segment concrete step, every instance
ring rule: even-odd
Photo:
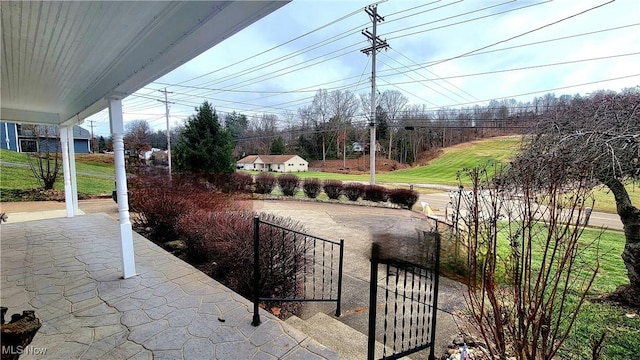
[[[293,316],[286,320],[286,323],[306,334],[319,343],[337,352],[341,360],[359,360],[366,359],[367,349],[367,336],[345,324],[333,317],[322,313],[317,313],[307,320],[303,320],[295,316]],[[382,353],[382,344],[376,342],[376,353]]]

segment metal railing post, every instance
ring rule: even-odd
[[[433,271],[434,275],[434,298],[432,306],[433,306],[433,314],[431,326],[431,337],[430,341],[431,343],[430,352],[428,360],[437,360],[434,353],[435,347],[435,337],[438,300],[439,288],[439,277],[440,255],[439,257],[440,249],[440,234],[437,232],[434,233],[435,246],[434,253],[435,259],[435,263]]]
[[[344,239],[340,239],[339,262],[338,280],[337,299],[336,317],[341,317],[341,306],[342,290],[343,268],[344,243]]]
[[[379,247],[379,244],[373,242],[372,247],[371,258],[370,283],[369,306],[369,315],[368,338],[367,360],[374,360],[375,356],[375,340],[376,325],[377,293],[377,283]]]
[[[259,248],[259,225],[260,221],[258,216],[254,216],[254,242],[253,246],[254,250],[253,279],[253,297],[254,313],[252,323],[251,325],[256,326],[260,325],[261,322],[259,314],[259,283],[260,279]]]

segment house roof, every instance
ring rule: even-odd
[[[249,155],[237,161],[237,163],[253,163],[257,160],[260,159],[262,162],[270,164],[284,163],[299,155]],[[301,158],[304,162],[306,160]]]
[[[251,163],[256,162],[254,161],[258,159],[258,155],[249,155],[237,161],[237,163]]]
[[[131,94],[287,3],[286,1],[35,1],[0,1],[2,53],[1,65],[2,73],[0,110],[3,120],[36,124],[67,125],[76,124],[91,115],[107,107],[109,97],[124,97]]]
[[[284,163],[292,159],[298,155],[259,155],[260,159],[265,163]]]

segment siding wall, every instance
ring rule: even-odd
[[[10,123],[0,122],[0,147],[3,149],[7,149],[13,151],[18,151],[17,138],[17,133],[16,124]],[[7,148],[7,134],[9,141]]]

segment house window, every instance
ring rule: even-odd
[[[277,169],[280,169],[280,164],[278,164]]]
[[[37,152],[37,144],[36,140],[21,139],[20,142],[21,151],[24,152]]]

